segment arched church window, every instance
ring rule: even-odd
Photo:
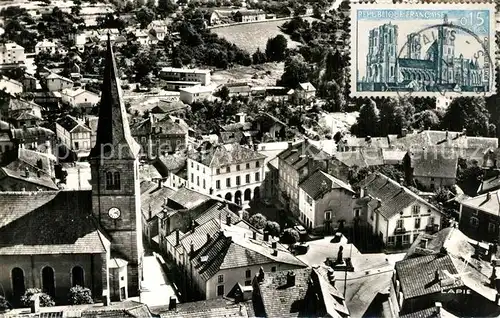
[[[116,189],[120,189],[120,174],[119,172],[115,172],[114,175],[114,188]]]
[[[55,296],[55,277],[53,268],[49,266],[47,266],[42,269],[42,291],[53,297]]]
[[[84,271],[82,267],[80,266],[74,266],[72,270],[72,285],[73,287],[78,285],[83,287],[84,285]]]
[[[106,172],[106,189],[113,189],[113,177],[112,172],[108,172],[110,171]]]
[[[13,268],[11,274],[13,291],[14,301],[18,301],[23,294],[24,296],[25,290],[25,286],[24,273],[22,269],[18,267],[14,267],[16,268]]]

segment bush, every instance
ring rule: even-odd
[[[31,288],[26,290],[25,294],[21,297],[21,303],[23,307],[30,307],[31,303],[31,299],[33,295],[38,294],[39,294],[40,304],[41,307],[50,307],[55,306],[55,303],[51,296],[47,294],[42,292],[41,289],[37,288]]]
[[[68,297],[69,303],[73,305],[89,304],[93,304],[92,294],[90,289],[85,287],[82,287],[77,285],[77,286],[71,288]]]
[[[249,218],[249,223],[257,229],[264,229],[266,225],[267,220],[266,217],[259,213],[258,213]]]
[[[12,307],[8,301],[6,300],[4,296],[0,296],[0,313],[3,312],[10,310]]]
[[[271,221],[267,221],[265,227],[265,231],[266,231],[272,236],[279,236],[280,232],[280,225],[276,222]]]
[[[285,229],[282,236],[280,240],[281,243],[285,244],[292,245],[298,242],[300,238],[300,236],[298,232],[294,229],[292,228],[288,228],[286,229]]]

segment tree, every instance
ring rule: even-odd
[[[299,241],[300,237],[299,233],[295,229],[291,228],[286,228],[288,229],[285,229],[280,240],[281,243],[290,245],[290,246],[295,244]]]
[[[266,45],[266,55],[269,61],[275,61],[279,62],[284,60],[286,56],[286,51],[288,44],[288,42],[286,38],[281,34],[280,34],[273,38],[269,38]]]
[[[440,124],[440,120],[438,116],[435,111],[431,110],[425,110],[423,111],[415,114],[414,117],[413,123],[413,127],[421,129],[434,129],[438,128]]]
[[[272,236],[279,236],[280,234],[280,226],[277,222],[271,221],[267,221],[264,230],[266,231]]]
[[[462,129],[466,129],[467,135],[474,136],[488,136],[490,133],[490,115],[486,107],[484,97],[458,97],[453,99],[446,111],[441,123],[441,128],[453,131],[462,131]]]
[[[146,28],[154,19],[155,15],[153,11],[150,8],[146,7],[141,7],[137,12],[136,10],[135,16],[137,20],[141,26],[141,28]]]
[[[69,303],[72,305],[93,304],[92,294],[90,289],[85,287],[82,287],[77,285],[77,286],[71,288],[69,292],[68,299]]]
[[[25,291],[25,293],[21,298],[21,303],[23,307],[30,307],[31,303],[31,299],[33,295],[38,294],[40,302],[40,306],[43,307],[50,307],[55,306],[55,303],[50,295],[47,294],[42,292],[41,289],[37,288],[30,288]]]
[[[267,220],[266,217],[259,213],[256,214],[250,217],[249,222],[249,223],[257,229],[264,229],[266,225]]]
[[[146,5],[149,8],[153,10],[157,9],[156,8],[156,4],[155,0],[147,0]]]
[[[262,64],[266,62],[267,61],[267,57],[265,53],[260,50],[260,48],[256,48],[258,49],[253,53],[252,58],[253,64]]]
[[[223,101],[227,101],[229,100],[229,96],[230,92],[228,87],[226,86],[224,86],[218,91],[217,96],[220,97]]]
[[[370,99],[367,99],[364,105],[360,109],[358,118],[354,128],[354,133],[359,137],[376,136],[378,133],[378,114],[379,112],[376,105],[374,101]]]
[[[170,0],[158,0],[158,13],[163,16],[165,16],[175,12],[176,11],[178,7],[176,3]]]
[[[470,196],[474,196],[477,194],[477,190],[483,178],[484,173],[482,169],[476,160],[468,162],[460,158],[459,165],[457,175],[457,183],[465,193]]]
[[[285,62],[285,68],[280,81],[280,85],[291,88],[295,88],[301,83],[307,82],[309,79],[311,69],[308,64],[300,54],[295,55],[287,58]]]
[[[136,8],[140,8],[144,6],[145,4],[145,0],[134,0],[134,4]]]

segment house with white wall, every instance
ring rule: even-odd
[[[0,44],[0,67],[7,67],[11,65],[18,64],[24,64],[26,59],[24,46],[23,47],[14,42],[7,42],[9,43]]]
[[[92,108],[99,102],[100,96],[97,94],[82,88],[72,89],[73,88],[68,88],[61,91],[61,96],[62,102],[67,104],[73,107],[81,108],[86,110],[85,113],[89,113]]]
[[[212,194],[241,205],[247,203],[255,198],[260,198],[260,189],[264,175],[264,161],[266,157],[260,153],[251,149],[238,144],[227,144],[215,146],[209,149],[201,149],[197,154],[190,156],[187,160],[187,167],[189,188],[194,189],[203,193]]]
[[[441,229],[443,220],[443,213],[436,207],[404,186],[380,173],[373,173],[369,175],[357,185],[360,189],[359,198],[355,199],[355,204],[353,207],[353,214],[360,224],[366,224],[371,232],[378,237],[388,247],[394,247],[398,248],[407,247],[422,233],[434,233]]]
[[[352,208],[352,197],[355,193],[351,186],[345,182],[321,170],[317,170],[316,172],[312,173],[309,177],[299,184],[299,202],[300,220],[308,229],[321,229],[325,232],[331,232],[335,229],[348,224],[352,224],[353,219]]]
[[[90,150],[93,146],[91,143],[91,130],[84,122],[77,119],[67,114],[66,116],[56,121],[56,133],[60,143],[64,144],[70,149],[76,152],[79,157],[84,157],[89,154]]]
[[[74,86],[74,82],[71,80],[67,78],[54,73],[50,73],[49,75],[45,77],[46,86],[48,91],[61,91],[68,88],[72,88]]]

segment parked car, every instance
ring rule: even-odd
[[[300,235],[302,236],[307,235],[307,230],[301,225],[296,225],[294,228],[299,234]]]
[[[305,254],[307,253],[309,249],[309,245],[305,244],[298,244],[294,246],[294,254],[299,255]]]

